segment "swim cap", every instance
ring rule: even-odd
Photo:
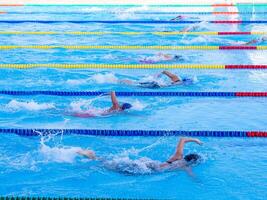
[[[175,54],[174,59],[178,60],[181,59],[182,56],[178,55],[176,55]]]
[[[133,106],[129,103],[123,103],[121,107],[123,111],[124,110],[129,109]]]
[[[189,154],[185,156],[184,159],[187,163],[192,164],[196,164],[201,160],[201,156],[197,154]]]

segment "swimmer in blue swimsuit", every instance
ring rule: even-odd
[[[159,76],[162,74],[165,75],[170,78],[171,82],[168,84],[160,84],[160,83],[156,81],[152,81],[138,82],[130,80],[121,80],[120,83],[131,85],[135,85],[139,87],[153,89],[158,89],[160,88],[167,87],[175,85],[179,85],[184,83],[188,84],[186,83],[192,82],[192,79],[186,78],[182,79],[178,77],[178,76],[170,72],[165,70]]]
[[[112,107],[107,110],[104,110],[104,111],[100,113],[96,113],[93,111],[89,110],[81,112],[72,113],[71,115],[76,117],[87,118],[91,117],[104,116],[115,113],[122,112],[126,110],[131,108],[133,106],[129,103],[125,103],[121,104],[120,105],[117,99],[116,94],[113,90],[110,95],[111,95]]]
[[[117,172],[130,175],[136,175],[159,172],[167,171],[179,169],[185,170],[189,175],[193,175],[191,167],[194,165],[199,164],[202,160],[200,155],[194,153],[188,154],[184,156],[184,146],[186,143],[193,142],[202,146],[202,142],[200,140],[193,138],[181,138],[177,145],[175,153],[166,161],[162,162],[146,158],[142,158],[137,160],[126,160],[122,159],[120,160],[117,158],[113,160],[111,159],[107,159],[96,156],[95,152],[91,150],[86,150],[82,149],[77,151],[78,154],[92,160],[100,161],[104,166],[105,168],[110,169]],[[145,171],[141,170],[145,169]]]

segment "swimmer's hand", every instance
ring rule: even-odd
[[[95,152],[91,150],[85,150],[81,149],[83,150],[78,150],[77,153],[82,156],[86,157],[90,159],[95,160],[96,158]]]
[[[203,145],[203,142],[198,139],[195,139],[195,142],[200,145]]]
[[[190,142],[194,142],[198,144],[199,145],[203,145],[203,142],[198,139],[194,138],[182,138],[181,141],[182,139],[185,143]]]

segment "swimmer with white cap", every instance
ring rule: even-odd
[[[193,80],[189,78],[181,78],[178,76],[168,71],[165,70],[159,74],[158,77],[163,74],[164,75],[165,75],[169,78],[170,82],[171,83],[166,84],[162,84],[158,81],[139,81],[125,80],[121,80],[120,83],[130,85],[134,85],[138,87],[153,89],[157,89],[167,87],[184,84],[192,84],[193,82]]]
[[[91,110],[89,110],[81,112],[72,113],[71,115],[77,117],[86,118],[90,117],[105,116],[107,115],[116,113],[125,111],[126,110],[131,108],[133,106],[129,103],[122,103],[121,105],[117,99],[116,94],[113,90],[110,94],[111,98],[112,106],[107,110],[102,111],[104,112],[97,113]]]
[[[130,160],[118,159],[114,160],[101,157],[98,157],[93,150],[82,149],[77,151],[78,154],[83,156],[91,160],[99,161],[103,164],[105,168],[110,169],[117,172],[130,175],[139,175],[144,173],[143,169],[146,169],[146,173],[153,173],[174,170],[181,169],[186,171],[189,175],[193,175],[191,167],[195,165],[200,163],[202,159],[200,155],[195,153],[191,153],[184,156],[184,145],[187,143],[193,142],[199,145],[202,145],[202,142],[200,140],[193,138],[181,138],[177,145],[175,152],[169,159],[164,162],[161,162],[156,160],[152,160],[147,158],[143,158],[136,160]]]

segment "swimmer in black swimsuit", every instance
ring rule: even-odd
[[[182,84],[184,82],[188,81],[188,79],[182,79],[180,78],[176,75],[170,72],[165,70],[159,76],[162,74],[165,75],[170,78],[171,82],[170,84],[160,84],[160,83],[156,81],[152,81],[138,82],[130,80],[121,80],[120,83],[131,85],[135,85],[139,87],[152,89],[156,89],[164,87],[173,86],[173,85]]]
[[[146,158],[142,158],[138,160],[132,160],[125,162],[124,160],[120,160],[116,159],[116,162],[112,160],[109,160],[96,156],[95,152],[91,150],[78,150],[77,153],[90,159],[102,162],[106,168],[114,170],[121,173],[128,174],[144,174],[139,170],[146,168],[149,173],[157,172],[161,172],[167,170],[183,169],[191,175],[192,175],[191,166],[197,164],[201,161],[201,156],[194,153],[183,156],[184,146],[186,143],[193,142],[202,145],[202,143],[200,140],[193,138],[181,138],[177,145],[175,153],[166,161],[162,162]]]

